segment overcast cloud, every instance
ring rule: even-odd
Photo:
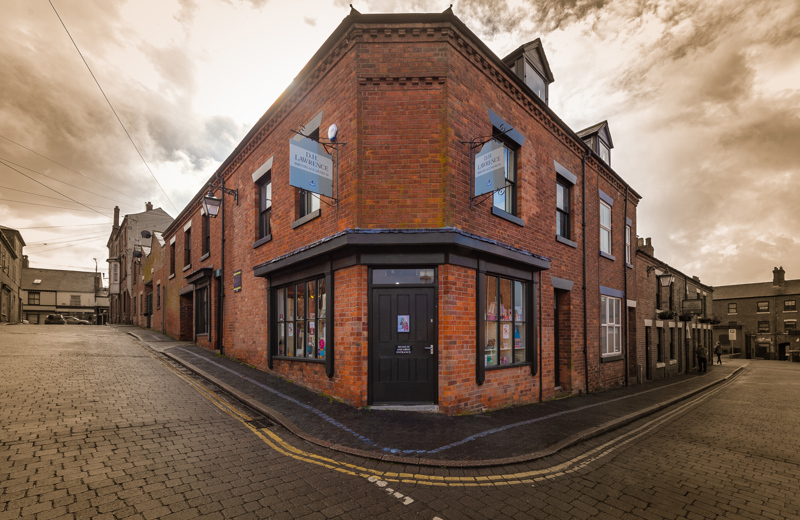
[[[800,14],[796,0],[751,1],[456,0],[452,10],[501,57],[527,41],[541,37],[556,79],[551,88],[551,106],[575,131],[608,119],[613,138],[612,166],[644,197],[638,209],[638,233],[653,238],[656,257],[710,284],[768,281],[774,266],[783,265],[789,278],[800,278],[800,213],[795,198],[800,177]],[[119,125],[48,2],[6,1],[0,21],[0,157],[50,177],[14,165],[19,171],[106,215],[102,216],[76,204],[24,193],[64,198],[21,174],[0,164],[0,224],[20,228],[65,225],[74,227],[23,230],[32,266],[93,269],[95,256],[103,269],[113,205],[120,205],[123,213],[142,211],[147,200],[176,215],[290,82],[349,11],[350,0],[303,2],[303,9],[285,2],[230,0],[226,2],[118,0],[52,1],[165,193],[161,191]],[[389,0],[352,2],[360,12],[442,12],[451,1]],[[14,141],[69,168],[64,168],[8,141]],[[44,206],[77,207],[72,211]]]

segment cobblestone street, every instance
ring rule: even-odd
[[[798,518],[800,502],[796,492],[800,476],[800,458],[792,434],[800,429],[795,403],[800,395],[800,363],[755,361],[737,378],[664,411],[544,459],[521,465],[481,469],[444,469],[407,466],[371,461],[313,446],[218,395],[213,388],[186,375],[130,337],[106,327],[18,326],[0,328],[0,424],[0,518],[443,518]]]

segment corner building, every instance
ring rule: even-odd
[[[439,14],[367,15],[352,11],[184,210],[164,232],[164,261],[154,269],[153,279],[160,281],[165,310],[154,326],[357,406],[426,405],[451,414],[551,399],[558,393],[590,392],[628,383],[628,321],[635,308],[636,286],[629,238],[635,236],[638,195],[610,166],[610,151],[591,147],[597,139],[576,134],[547,106],[548,86],[554,80],[539,40],[525,44],[504,59],[498,57],[449,10]],[[326,145],[332,157],[332,197],[322,197],[290,185],[290,149],[305,136]],[[479,156],[488,142],[501,162],[499,190],[475,196]],[[209,190],[223,202],[218,216],[211,219],[201,203]],[[325,137],[334,123],[338,128],[335,144]]]

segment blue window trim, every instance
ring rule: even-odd
[[[490,109],[488,111],[491,124],[499,130],[503,131],[508,130],[505,134],[508,138],[515,142],[520,148],[524,145],[525,137],[513,127]]]
[[[620,290],[611,288],[604,286],[600,286],[600,295],[610,296],[618,298],[624,298],[624,292]]]
[[[576,175],[572,174],[569,170],[556,161],[554,159],[554,165],[557,175],[559,176],[564,180],[574,185],[576,184],[578,179]]]
[[[603,191],[604,190],[598,189],[600,199],[602,200],[609,205],[613,207],[614,201],[614,199]]]

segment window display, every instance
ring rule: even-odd
[[[277,343],[273,351],[274,355],[279,356],[310,359],[325,359],[325,343],[327,296],[324,278],[293,284],[276,290],[275,323],[277,331],[276,337]]]
[[[485,366],[489,367],[522,363],[527,360],[526,349],[525,322],[526,311],[525,306],[525,286],[524,282],[494,276],[486,275],[486,296],[484,304],[485,334],[484,356]]]

